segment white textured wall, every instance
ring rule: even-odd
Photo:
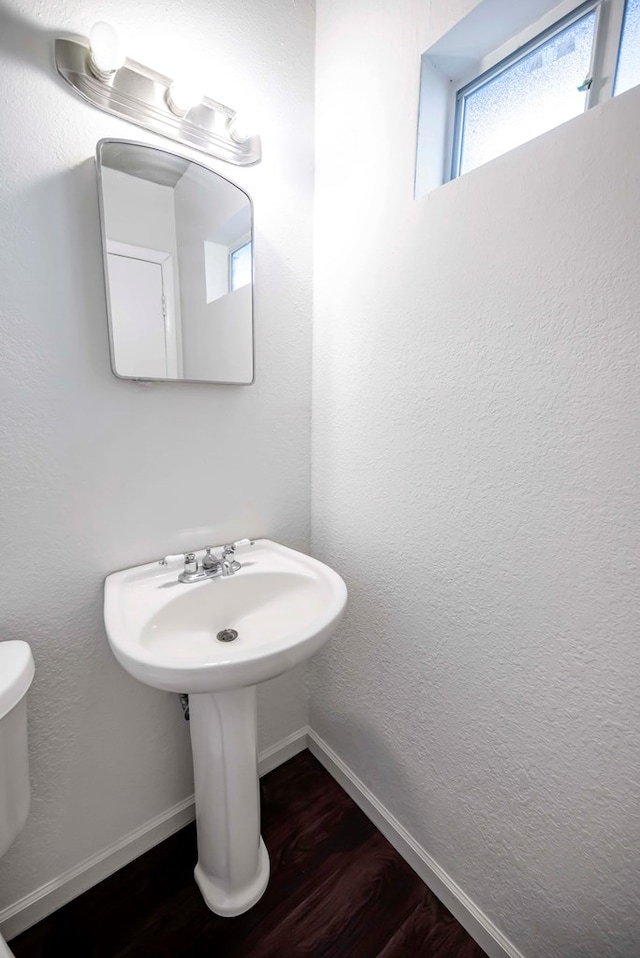
[[[36,676],[29,702],[33,790],[32,811],[26,829],[0,865],[0,909],[115,841],[189,794],[192,789],[188,732],[175,697],[150,690],[130,679],[111,657],[102,625],[102,584],[106,573],[194,544],[265,534],[295,547],[308,547],[312,147],[313,11],[307,0],[153,2],[42,0],[5,1],[0,9],[0,312],[2,344],[2,587],[0,595],[0,639],[25,638],[35,650]],[[56,77],[52,53],[53,36],[67,31],[87,35],[92,23],[104,17],[119,27],[132,57],[174,76],[182,63],[208,69],[212,95],[232,104],[253,98],[263,135],[264,162],[244,171],[214,161],[212,165],[247,189],[255,200],[257,377],[255,386],[141,385],[116,380],[110,373],[93,154],[98,139],[110,135],[172,145],[89,107]],[[260,695],[261,745],[269,745],[307,722],[303,672],[266,685]]]
[[[640,954],[640,749],[639,535],[640,303],[640,88],[414,202],[412,195],[419,55],[454,16],[448,1],[317,0],[317,62],[316,255],[314,331],[313,548],[345,575],[350,591],[350,609],[339,635],[313,666],[311,724],[528,958],[628,958]]]
[[[102,178],[106,232],[108,239],[170,253],[177,263],[176,215],[174,205],[174,189],[103,165]]]

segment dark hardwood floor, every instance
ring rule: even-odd
[[[193,878],[196,850],[194,825],[185,828],[10,942],[16,958],[45,958],[62,955],[84,958],[337,958],[486,958],[485,954],[424,885],[340,787],[307,751],[262,778],[262,833],[271,857],[271,879],[265,895],[253,909],[236,919],[221,919],[205,907]]]

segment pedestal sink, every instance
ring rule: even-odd
[[[191,583],[177,581],[182,565],[178,559],[162,567],[157,562],[114,573],[106,578],[104,612],[108,640],[117,660],[133,677],[157,689],[189,694],[191,738],[194,766],[198,859],[194,875],[207,905],[217,914],[230,917],[241,914],[257,902],[265,890],[269,875],[269,858],[261,838],[256,739],[256,684],[281,674],[317,652],[332,634],[344,611],[348,590],[339,575],[320,561],[263,538],[237,555],[242,567],[233,575]],[[229,638],[229,629],[238,634],[231,642],[218,639]]]

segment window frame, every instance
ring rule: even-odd
[[[450,129],[448,137],[449,156],[445,158],[446,181],[454,179],[461,175],[460,170],[464,137],[464,119],[466,98],[499,75],[503,73],[567,28],[595,11],[594,38],[590,66],[585,80],[591,81],[585,99],[584,112],[612,97],[614,92],[626,5],[627,0],[584,0],[578,3],[574,1],[559,4],[544,17],[484,59],[481,72],[454,85],[450,115]]]
[[[613,79],[611,96],[621,95],[616,91],[620,58],[622,51],[624,36],[624,32],[627,10],[630,0],[624,0],[621,18],[618,42],[616,64],[616,68]],[[632,87],[627,89],[632,89]]]

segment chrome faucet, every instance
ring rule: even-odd
[[[254,545],[254,540],[244,539],[223,546],[221,557],[216,556],[212,551],[214,547],[210,546],[205,548],[205,552],[200,565],[195,552],[173,555],[168,555],[159,560],[159,565],[166,565],[171,561],[184,558],[184,569],[178,576],[178,581],[184,583],[191,583],[207,579],[232,576],[241,569],[241,564],[234,558],[237,548]]]

